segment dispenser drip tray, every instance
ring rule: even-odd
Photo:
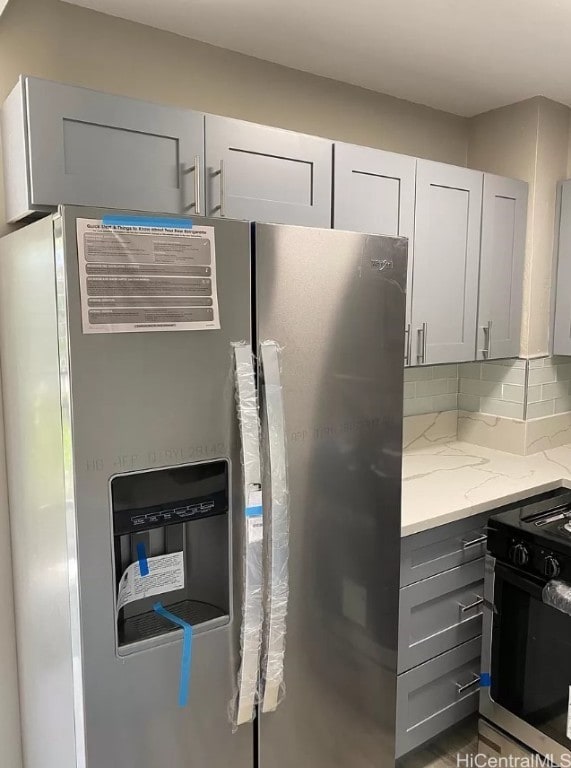
[[[137,642],[181,630],[172,623],[154,611],[150,611],[118,622],[119,645]],[[224,610],[212,604],[194,600],[185,600],[164,607],[194,627],[218,619],[227,619],[228,617]]]

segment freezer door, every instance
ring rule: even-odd
[[[260,768],[369,768],[394,764],[400,533],[403,368],[402,355],[405,306],[406,240],[341,232],[266,225],[256,226],[256,279],[258,344],[271,339],[281,347],[281,379],[286,437],[289,496],[289,596],[285,643],[285,696],[273,712],[260,715],[259,744]]]
[[[88,768],[156,768],[163,765],[172,768],[251,768],[253,761],[252,725],[248,723],[233,733],[229,709],[234,698],[240,660],[239,641],[241,620],[242,544],[244,509],[238,423],[236,415],[233,342],[250,341],[250,227],[246,223],[194,219],[194,225],[214,226],[221,330],[82,334],[76,231],[76,218],[101,219],[107,210],[64,208],[64,246],[59,258],[66,271],[60,278],[60,308],[67,295],[67,315],[61,324],[68,329],[71,384],[71,435],[64,421],[64,440],[72,450],[76,489],[69,503],[76,519],[80,590],[82,672],[86,752]],[[112,478],[150,470],[159,478],[161,468],[175,467],[164,486],[172,498],[188,479],[183,467],[208,466],[214,461],[221,465],[218,476],[227,468],[230,479],[229,513],[168,527],[163,537],[160,527],[150,531],[147,541],[147,556],[184,548],[186,567],[185,590],[149,598],[145,621],[132,617],[138,603],[129,604],[130,618],[123,628],[123,645],[117,636],[114,602],[117,575],[112,569],[113,545],[111,504],[132,505],[156,505],[159,492],[152,481],[113,483]],[[177,602],[213,618],[194,631],[189,702],[183,709],[177,705],[183,631],[140,639],[155,620],[151,607],[158,598],[175,614]],[[119,555],[129,561],[123,534],[115,545],[115,567]],[[195,481],[208,487],[208,469]]]

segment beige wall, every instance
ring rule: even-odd
[[[401,100],[272,64],[54,0],[11,0],[0,22],[0,102],[4,98],[22,72],[158,102],[184,106],[360,144],[465,165],[467,148],[467,119]],[[3,213],[3,204],[0,199],[0,217]],[[0,218],[0,234],[4,221]]]
[[[542,97],[537,97],[526,101],[482,114],[471,119],[469,129],[468,166],[522,179],[530,183],[529,198],[521,348],[521,356],[534,357],[548,354],[550,346],[554,227],[557,182],[567,175],[570,109]]]

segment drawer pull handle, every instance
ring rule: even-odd
[[[476,595],[476,600],[468,605],[461,603],[458,604],[462,613],[466,612],[471,610],[475,608],[484,603],[484,597]]]
[[[471,688],[480,682],[480,676],[474,673],[473,679],[467,683],[463,684],[457,682],[455,683],[457,690],[458,695],[462,693]]]
[[[487,540],[487,534],[483,534],[473,539],[469,540],[462,539],[462,549],[466,549],[477,546],[477,545],[485,543]]]

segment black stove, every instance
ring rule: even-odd
[[[488,523],[488,551],[499,560],[545,579],[559,578],[571,582],[571,489],[559,488],[530,498],[524,501],[504,507],[491,517]]]

